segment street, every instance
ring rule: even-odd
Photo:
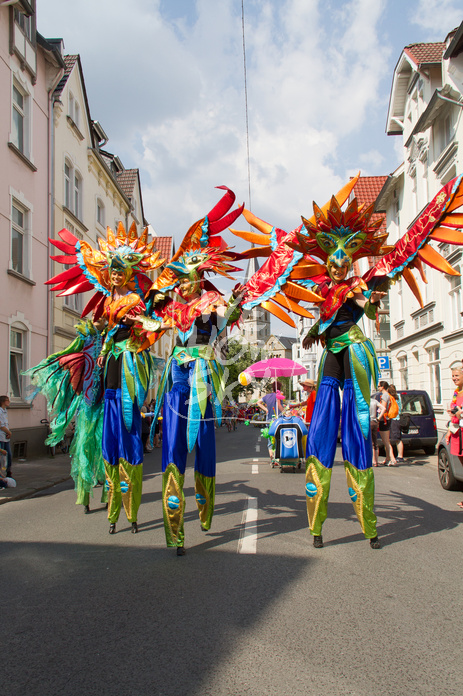
[[[340,448],[333,474],[328,517],[323,530],[325,549],[313,548],[307,525],[303,471],[281,473],[269,466],[261,430],[241,424],[236,432],[217,430],[217,486],[215,515],[210,533],[201,532],[194,499],[192,466],[186,471],[185,557],[165,548],[161,506],[161,449],[147,455],[138,535],[132,535],[123,510],[114,536],[110,536],[98,487],[88,515],[76,503],[71,480],[30,497],[0,505],[2,590],[3,666],[0,693],[10,696],[43,696],[92,694],[118,696],[222,696],[267,695],[346,696],[461,695],[463,691],[461,611],[463,512],[456,505],[463,493],[443,491],[438,481],[435,458],[417,455],[401,468],[375,468],[377,528],[384,548],[376,552],[363,537],[348,495]]]

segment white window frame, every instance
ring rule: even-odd
[[[11,371],[12,355],[22,355],[22,360],[21,371],[26,370],[29,366],[29,354],[31,343],[32,326],[20,311],[14,316],[9,317],[8,322],[8,392],[10,396],[10,400],[15,403],[25,403],[28,383],[28,379],[18,374],[19,390],[19,395],[14,395],[12,391]],[[22,336],[22,344],[21,348],[12,345],[12,335],[13,331],[20,332]]]
[[[451,305],[451,327],[453,331],[463,328],[463,318],[461,314],[462,310],[462,293],[461,276],[448,276],[450,287],[449,293]],[[458,273],[461,273],[460,265],[454,267]]]
[[[103,229],[105,228],[105,224],[106,212],[104,203],[102,199],[97,197],[96,202],[96,221]]]
[[[9,269],[23,276],[32,280],[31,254],[32,232],[32,224],[33,206],[25,198],[22,193],[16,191],[10,187],[10,248]],[[22,270],[18,270],[13,263],[13,229],[22,234]],[[21,228],[13,218],[13,206],[23,214],[23,227]]]
[[[30,106],[31,102],[31,94],[23,80],[19,79],[17,75],[13,75],[11,90],[11,131],[9,139],[12,144],[28,159],[32,162],[31,145],[31,110]],[[16,113],[22,118],[22,143],[17,135],[14,114]],[[14,89],[21,95],[23,102],[21,106],[15,99],[15,93]]]
[[[15,7],[14,10],[14,20],[24,34],[31,43],[32,41],[32,17],[27,15],[19,9]]]
[[[73,202],[74,206],[73,211],[77,218],[80,220],[82,219],[82,206],[83,184],[83,179],[79,172],[74,168],[73,183]]]
[[[64,200],[64,204],[68,209],[72,211],[72,185],[73,171],[73,167],[69,160],[65,159],[63,172],[64,178],[64,194],[63,198]]]
[[[74,123],[79,129],[80,123],[80,106],[77,100],[71,91],[69,91],[68,98],[68,114]]]
[[[399,364],[398,370],[400,377],[400,388],[403,389],[408,390],[409,386],[408,373],[408,358],[406,353],[401,353],[397,355],[397,359]]]
[[[69,295],[63,296],[63,306],[79,314],[80,315],[82,311],[83,307],[82,299],[82,295],[80,292],[79,294]],[[65,228],[69,230],[73,234],[77,237],[82,240],[83,238],[82,234],[76,230],[74,225],[67,219],[65,219]],[[64,265],[64,269],[66,270],[72,267],[71,265]]]
[[[78,220],[82,221],[83,215],[83,178],[78,168],[74,165],[69,157],[65,157],[63,168],[63,182],[64,186],[63,191],[63,198],[64,206],[73,213]]]
[[[433,404],[442,405],[441,369],[440,344],[434,341],[424,346],[428,357],[428,380],[429,392]]]

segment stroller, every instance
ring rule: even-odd
[[[272,439],[274,445],[275,455],[275,459],[272,459],[272,468],[276,466],[280,466],[280,472],[291,469],[294,472],[301,467],[302,461],[305,457],[308,430],[304,422],[300,417],[292,415],[289,413],[276,418],[270,425],[269,430],[269,435]]]

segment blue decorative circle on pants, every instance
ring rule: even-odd
[[[123,493],[127,493],[129,489],[127,482],[123,481],[121,481],[120,484],[121,492]]]
[[[317,487],[312,483],[310,482],[306,484],[306,493],[309,498],[313,498],[317,493]]]
[[[108,492],[110,489],[110,483],[108,479],[106,479],[105,482],[105,488]]]
[[[178,497],[176,496],[170,496],[167,501],[167,505],[171,510],[175,510],[179,508],[180,502]]]
[[[206,498],[202,495],[198,493],[196,495],[196,502],[200,505],[205,505],[206,503]]]
[[[352,502],[356,502],[358,496],[357,495],[357,494],[353,488],[349,487],[348,489],[349,495],[352,501]]]

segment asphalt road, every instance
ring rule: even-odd
[[[463,695],[461,610],[463,513],[456,505],[462,494],[443,491],[438,482],[434,458],[419,457],[399,468],[376,468],[376,508],[383,548],[374,552],[361,534],[348,494],[342,464],[334,465],[328,520],[324,527],[325,549],[313,549],[307,527],[303,473],[283,473],[269,467],[258,429],[241,426],[235,433],[219,430],[216,511],[211,532],[202,534],[195,509],[192,469],[187,470],[186,556],[179,558],[165,546],[161,512],[160,449],[147,456],[143,498],[139,516],[140,534],[132,535],[123,512],[114,536],[108,535],[108,525],[97,488],[91,515],[82,515],[70,483],[60,484],[31,498],[0,505],[0,519],[3,541],[0,553],[2,649],[3,664],[0,693],[9,696],[101,695],[122,696],[293,696],[354,696]]]

